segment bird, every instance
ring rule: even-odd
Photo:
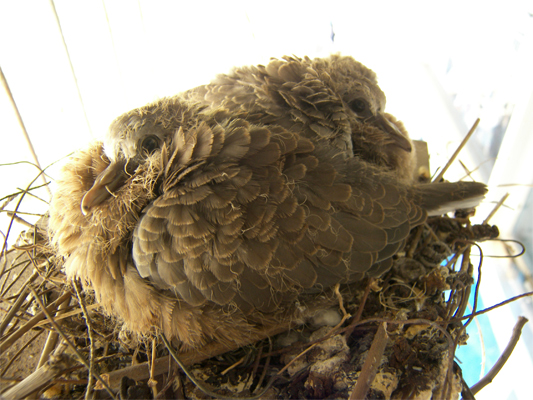
[[[103,142],[96,142],[77,152],[65,166],[56,186],[49,213],[49,234],[58,254],[65,259],[64,269],[68,278],[81,280],[105,311],[121,320],[127,330],[142,335],[160,331],[186,349],[196,349],[210,342],[243,343],[265,328],[289,320],[300,320],[325,301],[325,293],[336,285],[359,282],[366,277],[380,277],[392,267],[394,256],[403,249],[410,230],[426,221],[427,216],[457,202],[476,204],[485,194],[486,186],[475,182],[418,184],[412,180],[412,146],[406,130],[394,117],[384,113],[384,95],[378,87],[373,72],[351,58],[334,55],[325,59],[287,57],[264,66],[241,68],[217,77],[212,83],[129,111],[113,121]]]
[[[351,57],[333,53],[330,57],[313,59],[285,56],[280,60],[274,59],[267,65],[236,67],[228,74],[220,74],[210,84],[197,87],[182,94],[185,99],[212,106],[222,106],[235,113],[246,111],[248,120],[266,124],[280,125],[290,130],[297,130],[302,136],[323,142],[339,149],[347,156],[356,156],[396,172],[399,178],[410,180],[413,176],[415,155],[413,145],[402,122],[384,111],[386,106],[386,96],[378,85],[376,73]]]

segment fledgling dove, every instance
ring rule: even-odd
[[[305,137],[332,145],[340,150],[345,157],[357,156],[373,164],[386,167],[403,179],[411,179],[414,166],[414,150],[407,132],[400,121],[385,112],[386,97],[377,84],[376,73],[350,57],[334,54],[327,58],[310,59],[284,56],[282,60],[274,59],[266,66],[259,65],[235,68],[228,74],[220,74],[210,84],[192,89],[182,95],[186,99],[211,106],[223,106],[235,114],[245,112],[249,122],[280,125]]]
[[[395,131],[396,121],[371,104],[368,116],[352,115],[343,96],[330,108],[344,117],[327,114],[325,105],[289,108],[279,91],[253,91],[255,101],[240,108],[241,98],[226,91],[218,101],[205,93],[216,93],[215,84],[160,101],[128,112],[113,122],[105,140],[77,153],[66,167],[51,204],[49,226],[53,242],[66,260],[66,276],[80,279],[96,293],[96,298],[106,311],[122,319],[128,329],[143,334],[155,327],[188,347],[196,348],[210,341],[242,343],[263,328],[299,317],[322,300],[321,294],[335,284],[355,282],[366,276],[378,277],[392,266],[392,257],[402,248],[411,229],[425,221],[428,212],[455,201],[467,199],[479,200],[487,189],[479,183],[452,183],[413,185],[404,175],[402,164],[395,161],[394,151],[409,153],[409,140],[404,130]],[[337,92],[360,85],[359,91],[380,103],[382,94],[362,75],[358,82],[347,66],[346,74],[328,73]],[[314,83],[290,93],[297,102],[315,98],[312,92],[316,86],[316,99],[321,98],[324,86]],[[328,65],[333,59],[304,61],[313,65]],[[369,136],[387,136],[380,142],[371,143]],[[330,134],[313,127],[321,121]],[[276,62],[272,69],[283,75]],[[205,91],[200,103],[198,91]]]

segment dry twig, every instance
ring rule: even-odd
[[[358,378],[355,386],[350,396],[349,400],[364,400],[371,385],[376,375],[378,369],[381,364],[384,351],[388,341],[388,337],[386,329],[386,323],[381,323],[377,331],[360,374]]]
[[[447,171],[450,166],[454,161],[460,152],[466,144],[475,131],[480,121],[479,117],[473,125],[459,146],[444,167],[433,181],[434,182],[440,182],[440,181],[443,177],[444,173]]]
[[[514,349],[520,338],[523,326],[528,322],[527,318],[520,316],[518,320],[513,329],[513,333],[509,342],[505,349],[491,370],[477,383],[470,388],[471,392],[475,395],[477,393],[487,385],[493,381],[496,376],[503,367],[511,355]]]

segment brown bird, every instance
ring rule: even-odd
[[[350,57],[332,55],[327,58],[308,59],[284,56],[282,60],[273,59],[267,66],[248,66],[234,69],[228,74],[221,74],[210,84],[192,89],[182,94],[185,99],[212,106],[223,106],[233,113],[246,112],[248,121],[269,125],[280,125],[303,136],[340,149],[345,156],[357,156],[376,165],[383,166],[395,172],[403,179],[410,179],[413,173],[414,161],[413,146],[402,123],[389,114],[385,113],[386,97],[377,84],[376,73]]]
[[[381,113],[385,98],[375,83],[374,75],[355,61],[334,56],[330,59],[274,61],[266,67],[254,67],[239,69],[239,80],[217,82],[131,111],[113,122],[104,143],[97,143],[75,155],[64,171],[50,208],[50,233],[60,255],[66,256],[66,276],[83,280],[106,311],[121,318],[128,329],[143,334],[155,327],[189,347],[197,347],[210,341],[240,343],[264,328],[285,320],[303,318],[323,300],[323,292],[337,283],[351,283],[368,276],[378,277],[392,266],[392,257],[403,247],[410,230],[425,221],[428,212],[456,201],[478,202],[487,189],[478,183],[447,183],[415,186],[406,178],[411,144],[404,129],[391,117]],[[350,100],[355,92],[368,109],[355,112]],[[248,86],[247,82],[263,80],[266,85]],[[265,72],[260,79],[255,69]]]

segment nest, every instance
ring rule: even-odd
[[[498,237],[498,228],[487,224],[472,225],[469,219],[474,210],[460,210],[453,216],[430,217],[426,223],[413,229],[402,252],[395,255],[392,269],[378,280],[369,279],[349,285],[335,286],[326,294],[335,306],[315,316],[307,325],[277,326],[264,333],[264,339],[238,348],[212,343],[197,351],[177,354],[163,336],[133,337],[123,330],[120,322],[103,314],[90,293],[83,292],[78,282],[68,282],[62,271],[63,258],[57,257],[49,242],[46,216],[24,233],[13,248],[3,253],[0,280],[0,375],[2,382],[2,396],[15,399],[34,394],[47,398],[147,399],[156,398],[276,398],[281,399],[308,398],[453,399],[462,394],[464,399],[473,399],[475,393],[492,380],[511,353],[527,320],[520,318],[508,347],[483,381],[469,388],[461,377],[461,367],[453,360],[457,346],[467,344],[466,328],[473,318],[486,310],[477,311],[478,282],[474,285],[474,268],[481,268],[481,258],[475,266],[470,259],[471,248],[478,242]],[[475,298],[472,313],[465,315],[471,291]],[[13,220],[25,221],[12,212]]]
[[[259,341],[237,349],[230,349],[214,344],[198,352],[178,354],[179,360],[186,365],[189,378],[170,360],[169,351],[158,337],[133,338],[121,329],[120,323],[101,313],[90,294],[82,292],[79,285],[67,282],[61,270],[63,260],[55,256],[47,237],[45,219],[21,236],[16,246],[6,253],[7,263],[2,276],[1,372],[4,395],[15,399],[37,391],[47,398],[82,398],[89,387],[97,398],[111,398],[119,393],[122,398],[207,398],[214,396],[277,398],[403,398],[453,398],[463,391],[463,398],[473,398],[461,378],[461,370],[454,360],[455,348],[467,341],[465,329],[476,313],[465,316],[469,294],[479,288],[473,286],[473,265],[470,261],[471,248],[476,242],[497,237],[498,228],[487,225],[470,225],[468,211],[453,216],[434,217],[412,231],[404,251],[395,256],[394,267],[379,280],[366,280],[354,285],[335,287],[330,293],[338,305],[304,326],[294,326],[287,332]],[[335,326],[319,326],[320,319],[333,321]]]

